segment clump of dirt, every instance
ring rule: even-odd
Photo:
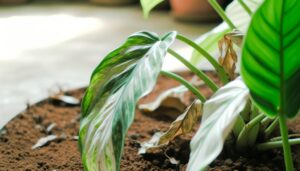
[[[83,168],[78,147],[78,138],[77,136],[79,127],[80,109],[80,105],[69,105],[48,99],[30,107],[20,114],[5,126],[0,133],[0,171],[51,171],[55,170],[59,171],[63,170],[70,171],[82,171]],[[137,110],[134,122],[130,128],[126,137],[124,152],[121,162],[121,171],[182,171],[186,169],[186,165],[189,159],[189,155],[190,151],[189,146],[193,133],[178,137],[172,141],[169,145],[149,154],[139,155],[137,153],[141,143],[149,139],[156,131],[166,131],[172,121],[163,117],[163,113],[153,116],[146,115]],[[220,156],[211,165],[208,170],[213,171],[231,171],[235,170],[242,171],[269,171],[284,170],[283,158],[280,150],[275,150],[257,155],[249,154],[241,156],[228,154],[224,150]],[[179,85],[176,81],[163,77],[159,77],[158,83],[153,92],[141,101],[143,103],[151,101],[166,89]],[[56,135],[57,138],[46,143],[42,146],[36,149],[32,149],[39,139],[50,135]],[[300,171],[300,148],[294,146],[293,151],[296,169]],[[84,89],[68,92],[66,94],[82,100]],[[202,85],[201,90],[205,96],[211,96],[211,91],[206,87]],[[188,103],[192,102],[194,97],[191,93],[187,93],[185,98]],[[182,75],[189,80],[194,76],[188,73]],[[298,129],[297,125],[293,124],[290,127]],[[210,74],[215,81],[217,76]],[[298,123],[300,119],[293,123]]]

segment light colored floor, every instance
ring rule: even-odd
[[[0,128],[17,113],[24,109],[27,103],[34,103],[46,97],[59,89],[71,89],[87,85],[91,73],[94,67],[98,64],[105,54],[117,47],[127,36],[134,32],[141,30],[150,30],[161,34],[171,30],[176,30],[194,39],[209,29],[216,24],[191,24],[176,22],[171,17],[168,12],[153,12],[149,20],[144,20],[139,6],[117,8],[94,6],[87,3],[56,3],[52,4],[42,3],[30,3],[32,4],[12,7],[0,7],[0,99]],[[178,65],[171,60],[164,68],[170,70],[177,69]],[[180,48],[183,46],[176,43],[175,48]]]

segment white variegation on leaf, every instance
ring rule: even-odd
[[[237,79],[229,83],[217,91],[204,105],[202,118],[201,125],[195,136],[193,138],[191,142],[191,151],[190,158],[187,169],[189,171],[196,171],[203,170],[219,155],[222,150],[224,142],[226,139],[227,135],[231,132],[234,125],[237,117],[240,113],[245,107],[249,98],[249,91],[239,76]]]
[[[169,47],[173,42],[176,36],[176,32],[170,32],[160,39],[156,34],[147,32],[138,32],[128,38],[123,45],[106,56],[93,73],[90,84],[87,90],[82,103],[82,116],[79,137],[79,141],[81,149],[83,163],[86,171],[118,171],[120,163],[126,133],[134,118],[135,108],[137,100],[150,92],[153,88],[162,66],[163,60]]]

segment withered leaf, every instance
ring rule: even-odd
[[[185,93],[189,91],[188,90],[185,86],[180,86],[171,88],[167,90],[161,94],[153,101],[149,103],[141,104],[137,107],[144,113],[149,113],[153,114],[154,112],[161,113],[166,116],[172,119],[177,119],[178,115],[184,112],[188,105],[188,101],[185,97]],[[198,77],[194,76],[190,81],[192,84],[198,87],[204,85],[203,81],[198,79]]]
[[[220,56],[218,60],[221,66],[223,66],[223,67],[228,74],[231,80],[234,80],[235,78],[235,74],[237,59],[237,55],[233,47],[233,43],[231,38],[227,33],[218,43],[219,48]]]
[[[143,154],[147,152],[148,150],[152,150],[162,145],[166,145],[167,144],[177,136],[182,134],[186,134],[192,131],[193,128],[195,124],[197,124],[202,114],[202,104],[200,100],[195,100],[186,110],[184,113],[179,116],[178,117],[171,125],[168,130],[164,133],[160,132],[155,133],[153,136],[150,141],[142,143],[141,147],[139,150],[139,154]]]
[[[177,87],[172,88],[168,90],[167,90],[161,94],[152,102],[145,104],[141,104],[137,107],[143,112],[153,112],[160,107],[173,108],[174,108],[180,112],[182,112],[185,110],[186,106],[183,101],[183,94],[189,90],[185,87],[183,86],[179,86]]]
[[[235,44],[239,47],[241,47],[243,39],[244,38],[245,34],[240,31],[236,29],[231,32],[226,34],[226,36],[227,36],[231,39],[234,44]]]

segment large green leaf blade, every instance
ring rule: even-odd
[[[300,77],[300,56],[299,58],[300,41],[299,37],[300,33],[300,18],[299,14],[300,8],[300,1],[296,0],[266,0],[254,15],[249,28],[244,44],[242,54],[242,67],[241,72],[246,84],[249,88],[253,99],[259,108],[270,116],[274,116],[280,113],[289,118],[293,117],[299,112],[300,104],[300,93],[299,89]]]
[[[151,91],[155,85],[157,77],[161,69],[164,57],[168,48],[173,42],[176,36],[176,32],[171,32],[167,34],[161,39],[153,33],[143,32],[139,32],[129,37],[125,43],[119,48],[107,55],[94,71],[92,75],[91,81],[82,103],[82,116],[79,137],[79,141],[81,148],[83,164],[86,170],[95,171],[112,171],[119,170],[119,166],[125,137],[128,128],[131,124],[134,118],[135,106],[138,99]]]
[[[187,171],[195,171],[204,170],[220,153],[222,151],[223,145],[228,135],[232,130],[236,120],[239,115],[244,109],[249,99],[249,90],[243,82],[240,77],[235,80],[227,84],[223,87],[218,90],[209,100],[205,102],[203,110],[202,119],[200,127],[195,135],[192,140],[190,145],[191,149],[190,159],[188,164]]]

